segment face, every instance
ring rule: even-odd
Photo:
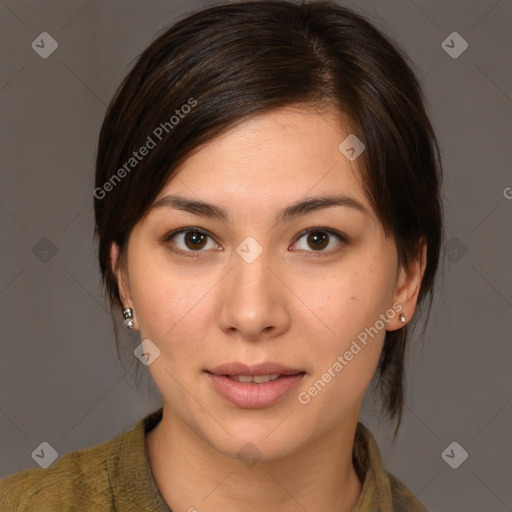
[[[313,111],[298,107],[282,109],[254,117],[211,142],[186,161],[159,194],[150,213],[135,226],[128,241],[126,269],[116,267],[118,248],[113,244],[111,254],[125,308],[132,307],[142,340],[149,339],[161,352],[148,368],[164,399],[165,413],[180,427],[220,453],[233,457],[249,441],[268,459],[284,457],[357,423],[363,396],[376,369],[386,331],[400,328],[399,314],[403,312],[409,320],[413,315],[423,268],[413,263],[408,272],[399,268],[394,240],[387,238],[364,193],[356,161],[349,161],[337,147],[351,133],[348,121],[338,113]]]

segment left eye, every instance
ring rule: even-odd
[[[323,229],[316,229],[314,230],[310,230],[301,235],[297,243],[299,243],[302,239],[306,238],[306,243],[309,247],[313,247],[315,249],[313,251],[309,251],[307,248],[305,249],[299,247],[300,250],[305,250],[308,252],[317,252],[328,253],[333,252],[331,246],[331,238],[334,237],[338,239],[338,241],[343,242],[345,241],[343,236],[331,230]],[[328,246],[330,250],[323,250],[327,248]]]

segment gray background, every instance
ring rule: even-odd
[[[30,455],[41,442],[47,441],[61,454],[105,441],[134,426],[137,420],[160,405],[160,398],[149,378],[137,389],[132,377],[125,377],[116,356],[110,318],[101,300],[93,234],[92,190],[97,137],[108,102],[135,57],[150,43],[157,31],[183,13],[211,2],[147,1],[10,1],[0,2],[1,64],[0,68],[1,160],[0,224],[1,232],[0,300],[2,335],[0,365],[0,477],[37,465]],[[379,1],[343,2],[366,15],[409,53],[422,80],[441,147],[445,173],[444,188],[448,256],[439,283],[426,335],[414,335],[409,354],[407,407],[398,440],[391,443],[391,429],[379,420],[369,400],[361,418],[377,439],[387,469],[398,476],[432,512],[511,511],[511,391],[510,380],[512,285],[512,243],[510,190],[512,150],[511,96],[512,2],[504,0],[458,1]],[[42,59],[30,45],[44,30],[57,40],[59,47],[48,59]],[[467,51],[453,60],[440,45],[455,30],[469,43]],[[470,454],[458,469],[452,469],[440,455],[455,440]]]

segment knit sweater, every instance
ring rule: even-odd
[[[161,495],[152,474],[146,451],[145,435],[158,424],[162,417],[162,407],[140,420],[134,428],[110,440],[92,447],[67,453],[47,468],[34,468],[22,471],[0,480],[0,511],[7,512],[172,512]],[[362,491],[352,512],[428,512],[400,480],[383,469],[379,450],[373,437],[360,421],[357,426],[353,451],[353,460],[358,473],[363,482]]]

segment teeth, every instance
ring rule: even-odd
[[[271,374],[263,375],[250,376],[252,375],[228,375],[229,378],[243,383],[256,383],[260,384],[275,380],[279,378],[281,374],[275,373]]]
[[[259,375],[253,377],[253,382],[259,383],[259,384],[263,383],[270,382],[271,378],[271,376],[269,375]]]
[[[237,376],[232,377],[240,382],[242,382],[247,383],[252,382],[252,376],[244,375],[240,375],[238,376]]]

